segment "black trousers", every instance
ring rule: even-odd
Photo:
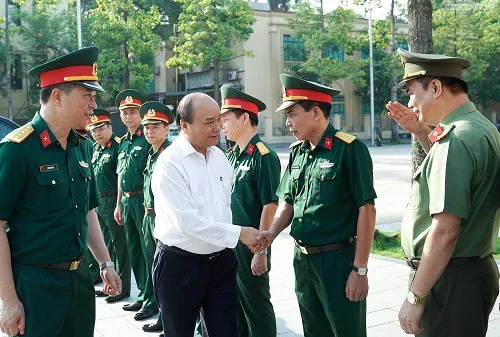
[[[495,301],[499,293],[499,273],[498,268],[493,257],[485,257],[485,258],[447,267],[428,295],[423,315],[420,322],[424,328],[423,332],[416,336],[420,337],[485,337],[487,330],[489,316],[494,306]]]
[[[192,337],[201,307],[209,335],[219,337],[232,337],[237,336],[236,314],[237,310],[237,297],[236,278],[237,260],[231,249],[225,249],[216,256],[211,258],[181,251],[176,252],[167,249],[159,243],[155,254],[153,266],[153,284],[155,295],[161,310],[165,337]]]

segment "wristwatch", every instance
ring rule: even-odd
[[[352,270],[354,270],[358,275],[363,276],[367,275],[368,269],[369,268],[363,267],[356,267],[352,262],[351,264]]]
[[[423,297],[420,297],[414,294],[412,291],[408,290],[407,297],[408,302],[413,305],[416,305],[425,303],[427,296]]]
[[[259,254],[262,255],[267,255],[268,252],[266,247],[265,249],[260,251]]]
[[[108,262],[104,262],[100,264],[100,269],[101,271],[108,267],[114,267],[114,263],[110,261],[106,261]]]

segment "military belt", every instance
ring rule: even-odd
[[[150,214],[155,214],[155,210],[156,209],[152,208],[145,207],[145,214],[149,215]]]
[[[110,191],[112,192],[108,192],[100,193],[101,198],[102,197],[105,197],[111,195],[117,194],[117,191]]]
[[[83,255],[72,261],[68,261],[56,263],[48,264],[35,264],[34,266],[43,268],[52,269],[62,269],[71,271],[78,270],[83,264],[84,259],[85,255]]]
[[[174,246],[170,246],[166,245],[159,241],[157,241],[157,246],[161,249],[184,257],[190,259],[200,260],[209,262],[217,258],[224,250],[217,252],[209,254],[197,254],[189,252]]]
[[[482,260],[479,256],[475,256],[473,257],[455,257],[450,259],[448,265],[447,263],[447,267],[451,267],[461,265],[469,262]],[[405,258],[405,260],[407,264],[411,269],[415,271],[418,270],[419,265],[420,263],[420,259],[411,259]]]
[[[324,253],[340,249],[345,247],[349,245],[354,241],[354,237],[351,237],[347,239],[346,240],[334,243],[318,246],[300,246],[297,242],[296,244],[302,253],[308,255]]]
[[[140,195],[144,193],[143,189],[139,190],[138,190],[130,192],[122,192],[123,196],[125,196],[127,198],[131,198],[135,196]]]

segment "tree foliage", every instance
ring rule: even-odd
[[[471,61],[472,66],[464,72],[464,78],[469,85],[469,95],[471,99],[486,108],[493,101],[497,101],[500,89],[498,52],[500,48],[500,22],[497,17],[500,10],[500,3],[496,1],[480,0],[461,7],[457,6],[456,1],[442,0],[437,5],[434,12],[434,52],[448,55],[464,57]]]
[[[96,46],[100,47],[99,66],[99,80],[107,91],[103,98],[105,105],[113,105],[116,94],[126,88],[134,88],[143,92],[148,92],[153,76],[155,67],[154,60],[154,51],[160,48],[160,37],[152,31],[160,22],[160,13],[156,7],[152,6],[147,10],[137,7],[132,0],[96,0],[96,7],[88,12],[86,23],[90,39]]]
[[[355,85],[367,86],[362,68],[366,64],[365,60],[346,58],[342,60],[334,56],[336,52],[352,55],[354,51],[359,49],[359,38],[352,35],[356,15],[353,11],[340,7],[328,13],[322,13],[318,7],[313,6],[308,2],[300,2],[293,9],[297,14],[288,21],[294,32],[294,36],[299,37],[303,43],[305,54],[304,62],[290,68],[306,78],[329,84],[338,79],[349,78]]]
[[[236,49],[235,46],[248,39],[253,31],[251,27],[255,20],[251,9],[246,0],[175,0],[181,4],[182,11],[179,16],[178,29],[179,33],[177,37],[173,37],[175,56],[169,59],[166,63],[168,67],[174,67],[185,68],[196,65],[201,66],[214,66],[214,73],[215,99],[219,99],[218,76],[218,64],[228,60],[239,53],[249,55],[250,51]]]

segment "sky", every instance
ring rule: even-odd
[[[357,13],[368,18],[368,14],[365,15],[365,8],[362,6],[358,6],[354,5],[352,1],[346,0],[323,0],[324,6],[324,10],[327,12],[333,10],[341,4],[345,7],[353,9]],[[390,5],[391,1],[387,0],[381,0],[382,5],[379,8],[375,8],[372,12],[372,19],[381,19],[386,18],[388,13],[390,9]],[[260,2],[267,2],[267,0],[257,0]],[[318,4],[320,2],[316,0],[311,1],[317,1]]]

